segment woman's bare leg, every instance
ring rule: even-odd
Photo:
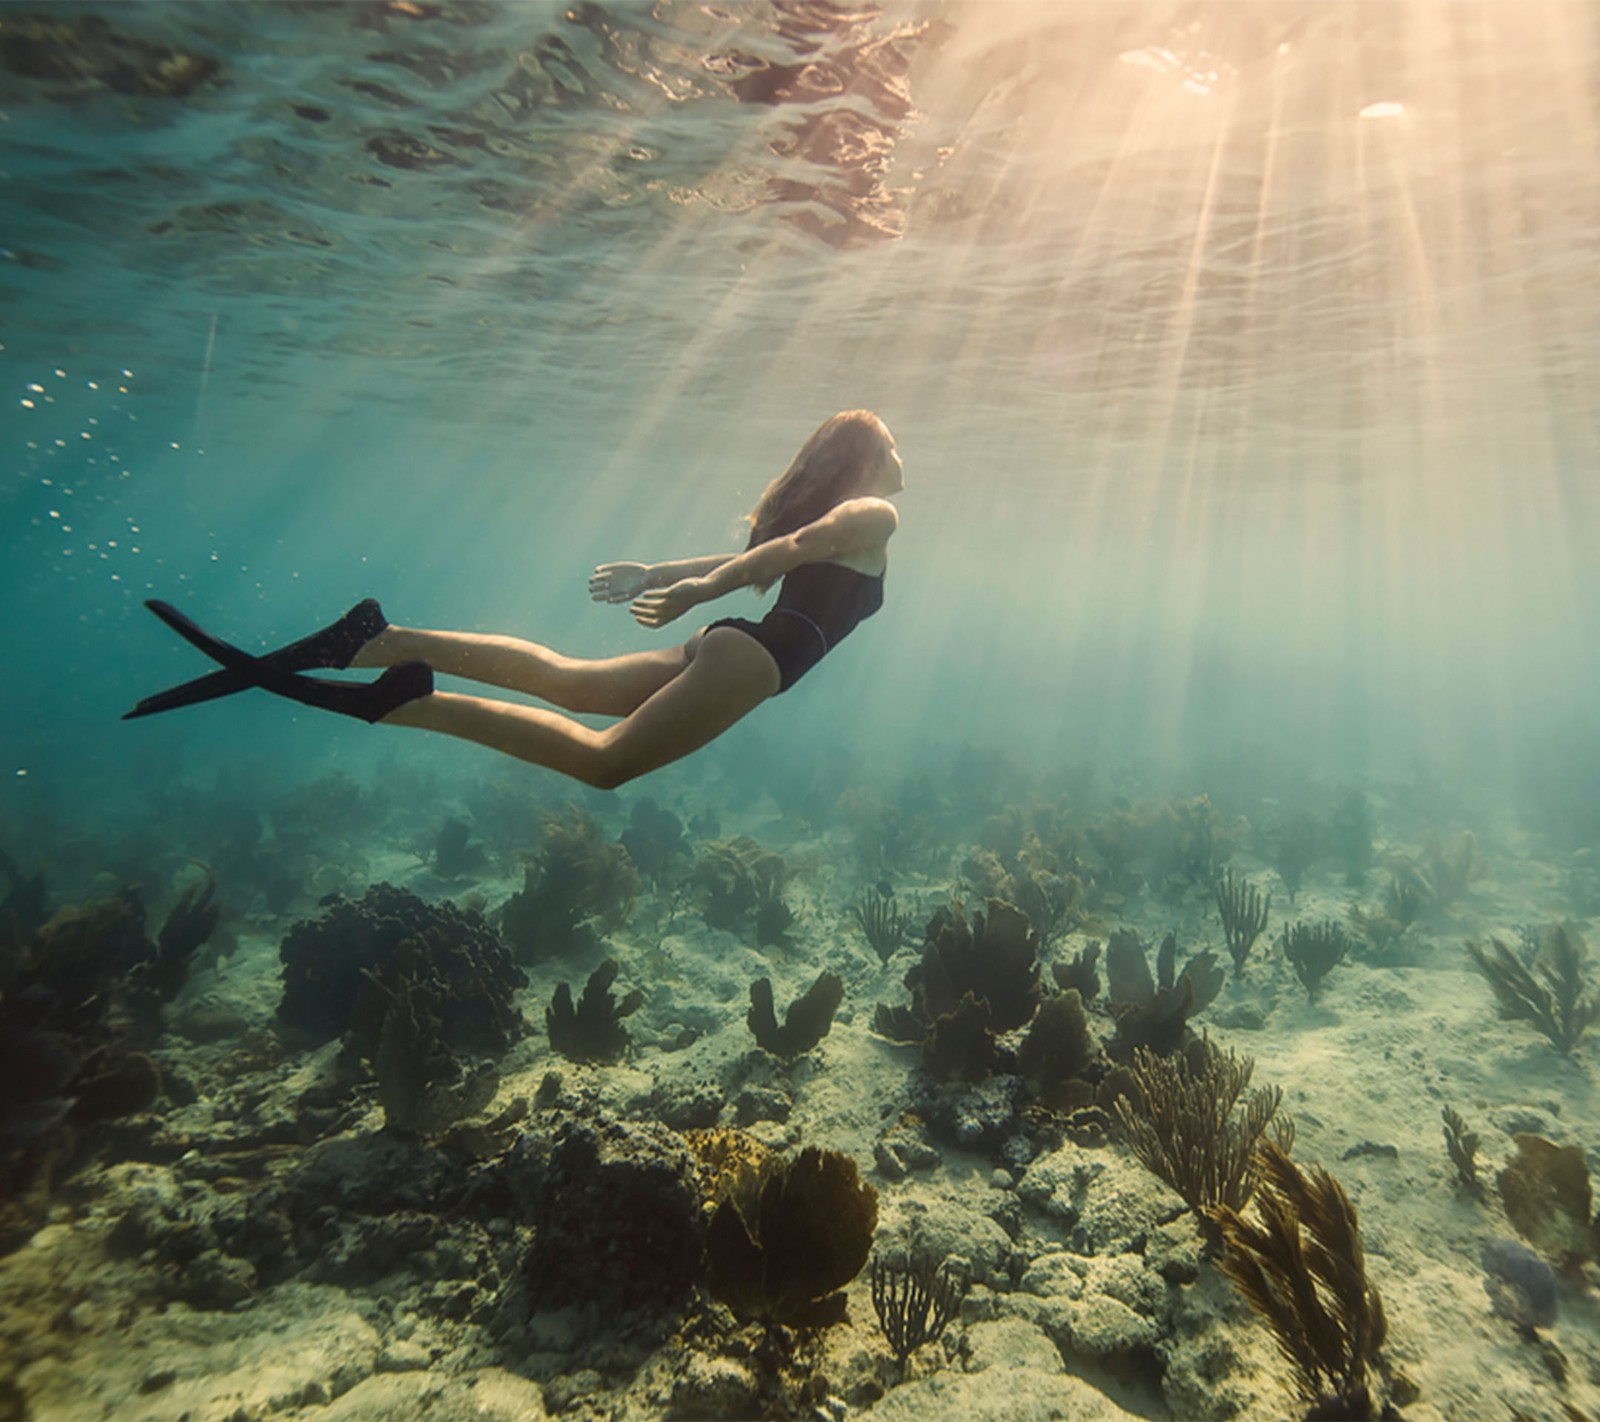
[[[460,737],[561,773],[598,788],[610,789],[684,756],[708,743],[778,690],[779,672],[768,651],[745,634],[725,627],[706,634],[688,665],[622,720],[604,729],[593,729],[558,713],[496,700],[438,692],[406,703],[385,718],[381,724],[410,726]]]
[[[574,712],[628,716],[687,667],[691,658],[682,645],[606,659],[586,660],[566,657],[539,644],[513,637],[416,629],[391,625],[366,644],[351,663],[357,667],[386,667],[409,661],[425,661],[437,671],[531,695]]]

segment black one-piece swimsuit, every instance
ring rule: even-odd
[[[779,694],[787,690],[860,623],[883,607],[885,575],[868,575],[836,563],[818,562],[798,565],[783,578],[775,605],[759,623],[741,618],[722,618],[705,628],[732,627],[754,638],[771,654],[780,672]]]

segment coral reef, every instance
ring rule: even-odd
[[[854,1161],[840,1152],[808,1147],[791,1160],[770,1162],[763,1169],[742,1171],[726,1187],[712,1212],[706,1233],[707,1284],[713,1296],[744,1317],[793,1326],[825,1326],[843,1319],[847,1305],[842,1290],[866,1264],[877,1222],[877,1193],[860,1179]]]
[[[633,804],[628,826],[618,838],[640,873],[658,890],[684,877],[690,868],[690,850],[683,823],[675,814],[661,806],[653,797],[645,796]]]
[[[1279,1087],[1258,1088],[1239,1106],[1253,1073],[1254,1061],[1223,1052],[1202,1037],[1171,1057],[1162,1057],[1142,1048],[1134,1052],[1129,1091],[1116,1097],[1114,1108],[1134,1154],[1150,1171],[1169,1185],[1204,1222],[1214,1206],[1239,1211],[1252,1194],[1255,1151],[1277,1118],[1276,1143],[1286,1152],[1292,1143],[1292,1119],[1277,1115],[1283,1097]]]
[[[915,825],[901,805],[860,786],[851,786],[838,795],[836,805],[837,814],[851,831],[857,860],[872,872],[887,873],[902,868],[910,862],[916,845]],[[807,815],[813,824],[820,823],[822,816],[813,808]]]
[[[967,993],[988,1004],[994,1031],[1004,1032],[1028,1022],[1041,997],[1037,959],[1038,939],[1025,915],[1009,904],[989,899],[986,913],[974,913],[969,924],[963,904],[956,900],[948,910],[940,909],[929,923],[922,962],[907,972],[905,983],[913,992],[914,1008],[928,1024],[956,1008]]]
[[[1266,927],[1271,901],[1270,893],[1264,899],[1259,890],[1241,878],[1236,878],[1230,868],[1214,886],[1214,892],[1228,947],[1236,975],[1242,974],[1246,960],[1254,943]]]
[[[1308,998],[1314,1001],[1327,974],[1346,957],[1349,947],[1349,940],[1342,927],[1334,920],[1325,920],[1315,924],[1299,921],[1285,927],[1280,939],[1282,951],[1307,991]]]
[[[635,988],[618,1004],[610,988],[620,972],[616,960],[607,959],[590,975],[578,1004],[574,1007],[570,985],[564,982],[558,985],[546,1010],[546,1025],[552,1047],[571,1060],[588,1063],[609,1063],[617,1061],[626,1053],[631,1040],[622,1020],[636,1011],[644,1001],[644,991]]]
[[[484,1109],[494,1097],[499,1074],[487,1064],[469,1071],[438,1038],[437,1025],[428,1009],[428,996],[403,977],[394,988],[379,987],[388,1000],[372,1064],[387,1125],[399,1134],[421,1136],[440,1134],[462,1119]]]
[[[1288,892],[1291,904],[1295,902],[1307,871],[1321,853],[1324,839],[1324,830],[1320,821],[1310,813],[1302,812],[1292,816],[1278,828],[1271,850],[1271,860]]]
[[[1009,904],[989,899],[986,914],[974,914],[970,924],[960,901],[938,911],[929,923],[922,958],[904,976],[913,998],[909,1007],[877,1006],[875,1030],[895,1041],[921,1044],[923,1063],[937,1079],[982,1082],[994,1068],[998,1054],[994,1035],[1020,1027],[1031,1019],[1043,995],[1036,958],[1037,939],[1026,916]]]
[[[903,1369],[911,1353],[926,1343],[936,1341],[959,1311],[970,1284],[965,1270],[951,1258],[926,1250],[908,1254],[874,1255],[869,1269],[872,1300],[879,1325],[899,1366]]]
[[[435,839],[432,855],[433,872],[441,879],[455,880],[480,872],[488,863],[488,856],[482,845],[471,843],[472,826],[462,818],[450,818],[442,824]]]
[[[806,993],[791,1003],[781,1027],[776,1019],[771,981],[767,978],[758,979],[750,988],[751,1005],[747,1017],[747,1024],[761,1047],[779,1057],[791,1059],[811,1050],[828,1034],[834,1014],[844,997],[844,983],[837,974],[825,969]]]
[[[1489,948],[1469,940],[1466,945],[1471,960],[1490,985],[1501,1017],[1530,1022],[1562,1052],[1570,1055],[1589,1026],[1600,1017],[1600,994],[1588,988],[1583,970],[1587,954],[1585,942],[1573,926],[1555,922],[1525,934],[1525,950],[1539,976],[1536,980],[1522,959],[1498,938],[1491,938]]]
[[[590,1305],[607,1314],[670,1305],[684,1297],[701,1278],[706,1237],[699,1166],[684,1138],[658,1124],[578,1117],[559,1120],[548,1137],[529,1135],[514,1150],[517,1171],[528,1183],[519,1187],[523,1210],[533,1225],[533,1241],[524,1263],[530,1294],[540,1306]]]
[[[1533,1133],[1519,1133],[1514,1137],[1517,1153],[1500,1172],[1496,1180],[1507,1218],[1525,1239],[1548,1258],[1569,1269],[1588,1259],[1600,1259],[1600,1217],[1592,1217],[1593,1202],[1588,1167],[1582,1150],[1575,1146],[1563,1147]]]
[[[897,907],[892,886],[886,881],[877,886],[869,888],[862,899],[850,907],[851,917],[880,961],[885,964],[905,944],[910,926],[909,915]]]
[[[41,868],[30,874],[25,873],[10,855],[0,849],[0,875],[6,880],[7,888],[4,897],[0,899],[0,965],[6,956],[19,950],[45,922],[48,916],[48,893],[44,874]]]
[[[1176,936],[1168,932],[1158,949],[1156,974],[1152,977],[1143,944],[1134,932],[1120,929],[1111,935],[1106,952],[1108,1009],[1116,1023],[1116,1031],[1106,1050],[1115,1060],[1126,1060],[1141,1046],[1164,1056],[1180,1048],[1189,1037],[1188,1020],[1209,1006],[1223,986],[1226,974],[1211,951],[1203,951],[1190,957],[1181,973],[1176,973]]]
[[[1208,889],[1216,882],[1241,835],[1249,828],[1243,821],[1226,822],[1205,795],[1188,798],[1175,798],[1162,804],[1127,806],[1102,817],[1087,829],[1088,840],[1105,864],[1111,889],[1125,898],[1145,885],[1175,899],[1194,886]]]
[[[1024,911],[1042,945],[1079,925],[1085,918],[1085,887],[1075,858],[1069,860],[1047,849],[1037,833],[1030,827],[1006,862],[994,850],[978,847],[967,858],[962,874],[981,898],[1002,900]]]
[[[407,891],[381,882],[359,900],[337,899],[320,918],[296,923],[282,940],[283,992],[277,1011],[279,1022],[322,1041],[352,1030],[364,1055],[374,1054],[390,997],[404,980],[439,1023],[439,1038],[451,1048],[496,1056],[528,1030],[512,996],[528,982],[484,917],[446,903],[430,905]]]
[[[161,1000],[181,986],[183,969],[205,916],[187,896],[166,922],[167,954],[146,933],[145,907],[137,889],[129,888],[110,900],[58,912],[0,965],[0,1253],[22,1241],[41,1220],[53,1184],[86,1162],[98,1126],[147,1111],[161,1092],[161,1077],[149,1053],[159,1030]]]
[[[976,998],[969,990],[949,1011],[937,1016],[928,1028],[922,1043],[921,1059],[929,1074],[937,1081],[977,1084],[986,1081],[999,1063],[999,1051],[993,1025],[993,1014],[987,999]]]
[[[781,904],[788,869],[782,857],[767,850],[749,836],[738,836],[732,839],[708,842],[689,879],[705,921],[712,927],[738,933],[755,926],[765,913],[769,926],[778,916],[772,906]]]
[[[1328,829],[1331,849],[1343,866],[1346,885],[1353,888],[1363,883],[1372,864],[1374,829],[1371,810],[1367,796],[1359,789],[1351,787],[1339,798],[1331,812]]]
[[[1462,831],[1454,840],[1447,843],[1435,834],[1429,837],[1421,858],[1421,868],[1426,885],[1435,901],[1441,905],[1450,905],[1465,895],[1476,868],[1476,838],[1470,831]]]
[[[1387,1374],[1381,1356],[1388,1328],[1381,1299],[1366,1277],[1363,1247],[1355,1208],[1337,1180],[1319,1167],[1302,1172],[1283,1150],[1269,1141],[1260,1144],[1252,1220],[1226,1205],[1214,1207],[1210,1215],[1224,1237],[1226,1252],[1220,1267],[1272,1332],[1276,1344],[1290,1366],[1307,1418],[1355,1422],[1394,1415],[1386,1397]]]
[[[1097,965],[1101,954],[1101,945],[1097,942],[1089,942],[1067,962],[1052,964],[1051,971],[1058,987],[1062,990],[1077,990],[1085,1002],[1090,1002],[1099,995],[1100,987]]]
[[[1463,1117],[1448,1105],[1441,1109],[1447,1152],[1457,1172],[1457,1183],[1468,1196],[1481,1202],[1486,1194],[1477,1172],[1476,1154],[1480,1142],[1478,1134],[1469,1131]]]
[[[1348,914],[1352,929],[1367,943],[1372,959],[1387,954],[1421,916],[1429,891],[1416,871],[1403,867],[1399,873],[1391,875],[1386,885],[1381,905],[1372,911],[1353,904]]]
[[[1098,1055],[1098,1045],[1091,1030],[1080,992],[1075,988],[1044,997],[1018,1048],[1017,1063],[1021,1074],[1036,1085],[1042,1103],[1055,1109],[1072,1110],[1087,1105],[1093,1098],[1093,1087],[1083,1076]]]
[[[632,915],[638,889],[638,872],[626,849],[607,840],[596,820],[576,805],[541,816],[540,845],[533,861],[524,868],[524,888],[510,897],[500,910],[501,927],[519,960],[530,964],[573,955],[594,946],[600,936],[624,927]]]
[[[167,1002],[177,995],[187,977],[193,956],[213,935],[221,919],[222,905],[216,901],[217,877],[208,867],[200,866],[205,872],[205,882],[188,887],[169,912],[157,936],[157,952],[146,964],[145,981],[161,1001]]]

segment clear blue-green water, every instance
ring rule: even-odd
[[[1233,6],[1197,18],[1161,6],[1001,4],[852,10],[823,6],[425,7],[171,4],[39,11],[216,60],[217,74],[182,97],[113,92],[96,79],[5,74],[6,772],[22,797],[137,801],[151,765],[205,767],[235,754],[369,758],[382,737],[245,699],[158,723],[116,725],[126,703],[197,667],[138,604],[163,595],[247,645],[273,645],[367,593],[408,622],[516,631],[578,654],[612,654],[661,640],[584,598],[587,568],[604,557],[660,558],[736,547],[736,519],[814,425],[836,407],[875,407],[898,433],[909,472],[887,611],[797,696],[762,710],[761,729],[802,757],[818,730],[865,751],[911,757],[930,739],[991,742],[1058,760],[1185,759],[1245,744],[1325,772],[1431,763],[1444,779],[1493,779],[1559,737],[1557,756],[1593,772],[1595,86],[1591,15],[1559,4],[1528,17],[1447,7]]]
[[[403,878],[430,899],[466,892],[428,874],[441,824],[464,817],[493,863],[470,887],[496,913],[539,848],[539,813],[578,802],[613,842],[645,794],[697,824],[696,843],[744,829],[793,856],[808,953],[780,970],[780,1009],[846,939],[845,908],[881,871],[919,914],[976,887],[968,852],[1051,805],[1077,829],[1178,797],[1209,796],[1236,866],[1290,904],[1287,845],[1306,822],[1322,834],[1309,890],[1318,915],[1341,916],[1465,830],[1476,835],[1475,897],[1430,924],[1426,946],[1483,1032],[1502,1031],[1459,940],[1596,912],[1600,812],[1600,12],[1580,0],[1495,4],[1007,0],[519,3],[509,0],[218,1],[0,7],[0,847],[17,874],[44,872],[51,909],[140,880],[163,909],[199,862],[217,869],[231,933],[262,958],[325,894]],[[140,697],[210,668],[142,607],[161,597],[246,649],[279,646],[370,595],[399,623],[521,635],[582,657],[672,644],[694,621],[651,633],[585,592],[593,565],[734,551],[755,498],[822,419],[857,406],[882,415],[907,466],[883,609],[792,690],[683,763],[608,797],[468,744],[319,715],[256,692],[137,723],[118,719]],[[1085,933],[1123,926],[1217,942],[1204,885],[1151,882],[1099,902]],[[1466,1075],[1438,1088],[1470,1117],[1536,1099],[1543,1058],[1495,1057],[1466,1029],[1448,1044]],[[1389,1049],[1276,1016],[1270,1037],[1237,1037],[1271,1067]],[[613,943],[635,981],[658,975],[677,904],[659,884]],[[1550,1092],[1593,1155],[1593,1048]],[[1338,861],[1339,817],[1355,802],[1371,813],[1370,878]],[[900,991],[856,946],[855,1039],[865,1040],[869,1001]],[[1265,1014],[1304,1000],[1282,960]],[[679,1018],[654,997],[644,1010],[654,1050]],[[1302,1134],[1313,1158],[1337,1160],[1313,1113]],[[704,614],[760,616],[750,593]],[[581,955],[533,986],[588,974]],[[743,980],[722,1014],[741,1032]],[[1433,1237],[1392,1215],[1390,1236]]]

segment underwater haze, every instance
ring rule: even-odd
[[[1596,297],[1600,50],[1587,6],[1031,4],[931,6],[142,5],[18,11],[172,50],[211,66],[170,93],[122,92],[87,38],[74,69],[7,49],[4,379],[9,390],[7,770],[36,782],[136,794],[130,763],[179,751],[222,758],[265,733],[302,748],[286,708],[233,705],[123,729],[113,716],[195,662],[138,605],[161,595],[245,645],[277,645],[367,594],[404,622],[518,632],[580,655],[614,654],[668,640],[585,600],[589,566],[737,548],[737,520],[816,423],[837,408],[873,407],[899,436],[909,476],[886,616],[797,697],[763,712],[763,728],[909,757],[930,737],[1024,747],[1055,760],[1195,756],[1243,744],[1331,772],[1432,763],[1442,778],[1493,779],[1559,738],[1568,768],[1595,770]],[[302,745],[364,759],[376,737],[318,723]]]
[[[962,1362],[1027,1378],[1015,1415],[1272,1417],[1312,1404],[1203,1253],[1138,1288],[1196,1299],[1146,1307],[1093,1273],[1189,1217],[1173,1194],[1102,1229],[1062,1152],[1133,1165],[1111,1097],[1066,1093],[1099,1124],[1038,1127],[1036,1094],[991,1130],[949,1105],[931,1024],[920,1057],[871,1014],[951,924],[1024,912],[1040,966],[1125,934],[1227,958],[1217,919],[1225,867],[1272,895],[1272,926],[1203,1018],[1198,985],[1179,1015],[1289,1088],[1302,1161],[1334,1170],[1359,1201],[1399,1363],[1374,1392],[1418,1417],[1599,1415],[1594,1287],[1600,1220],[1555,1246],[1519,1213],[1516,1177],[1492,1222],[1438,1145],[1440,1107],[1455,1103],[1498,1158],[1527,1136],[1600,1162],[1583,928],[1600,910],[1600,14],[1589,0],[652,0],[175,0],[50,4],[0,6],[0,594],[6,612],[0,725],[0,1017],[44,1102],[89,1099],[61,1067],[62,984],[38,1021],[15,1017],[58,914],[140,885],[154,926],[213,881],[222,924],[181,988],[131,1013],[168,1094],[100,1127],[53,1106],[1,1127],[0,1249],[22,1240],[8,1210],[88,1251],[189,1152],[447,1138],[400,1117],[357,1025],[317,1110],[285,1095],[283,1133],[235,1138],[239,1082],[307,1072],[277,996],[294,937],[388,882],[506,937],[528,1022],[608,960],[641,989],[615,1057],[579,1066],[538,1026],[500,1062],[498,1109],[566,1072],[556,1113],[754,1131],[775,1152],[817,1145],[855,1156],[891,1231],[915,1217],[998,1237],[970,1260]],[[761,616],[750,591],[656,632],[587,595],[594,565],[738,551],[755,501],[824,418],[858,407],[883,417],[906,465],[883,609],[794,688],[682,763],[609,795],[463,742],[329,717],[255,691],[156,718],[120,720],[139,698],[213,668],[142,606],[159,597],[251,652],[281,646],[370,596],[399,624],[519,635],[586,658],[672,645],[712,616]],[[880,1338],[839,1356],[764,1341],[702,1350],[722,1386],[648,1351],[612,1369],[557,1328],[543,1247],[552,1208],[527,1161],[480,1198],[546,1201],[480,1236],[515,1282],[456,1308],[432,1282],[369,1307],[377,1261],[318,1276],[297,1209],[340,1172],[275,1181],[297,1242],[239,1287],[169,1292],[200,1313],[319,1318],[367,1373],[265,1381],[152,1331],[136,1368],[112,1357],[109,1302],[62,1363],[17,1325],[0,1413],[46,1419],[104,1406],[124,1416],[192,1416],[315,1417],[353,1386],[492,1365],[507,1416],[811,1415],[811,1407],[976,1417],[974,1395],[937,1390],[931,1340],[909,1364]],[[639,846],[557,947],[518,940],[543,876],[575,882],[665,808],[683,836],[681,876]],[[775,975],[780,1013],[823,969],[840,971],[847,1007],[810,1057],[748,1041],[749,980]],[[147,1219],[127,1263],[87,1252],[52,1267],[136,1300],[178,1247]],[[1135,1064],[1121,1003],[1048,971],[1103,1040],[1074,1089]],[[1090,1324],[1046,1315],[1070,1287],[1147,1321],[1097,1352]],[[1550,1263],[1500,1245],[1540,1302],[1479,1279],[1482,1242],[1516,1233]],[[1306,969],[1294,921],[1347,926],[1350,956]],[[1496,940],[1568,1006],[1566,1031],[1543,1027]],[[0,1299],[42,1318],[47,1286],[0,1256]],[[955,1079],[1035,1081],[995,1021],[999,1055]],[[931,1177],[895,1136],[928,1121]],[[900,905],[892,943],[867,946],[867,920]],[[708,1113],[684,1106],[687,1077],[717,1083]],[[873,1315],[864,1273],[849,1294],[860,1339]],[[70,1061],[109,1050],[75,1018]],[[729,874],[755,896],[718,917]],[[362,1156],[374,1179],[427,1170]]]

